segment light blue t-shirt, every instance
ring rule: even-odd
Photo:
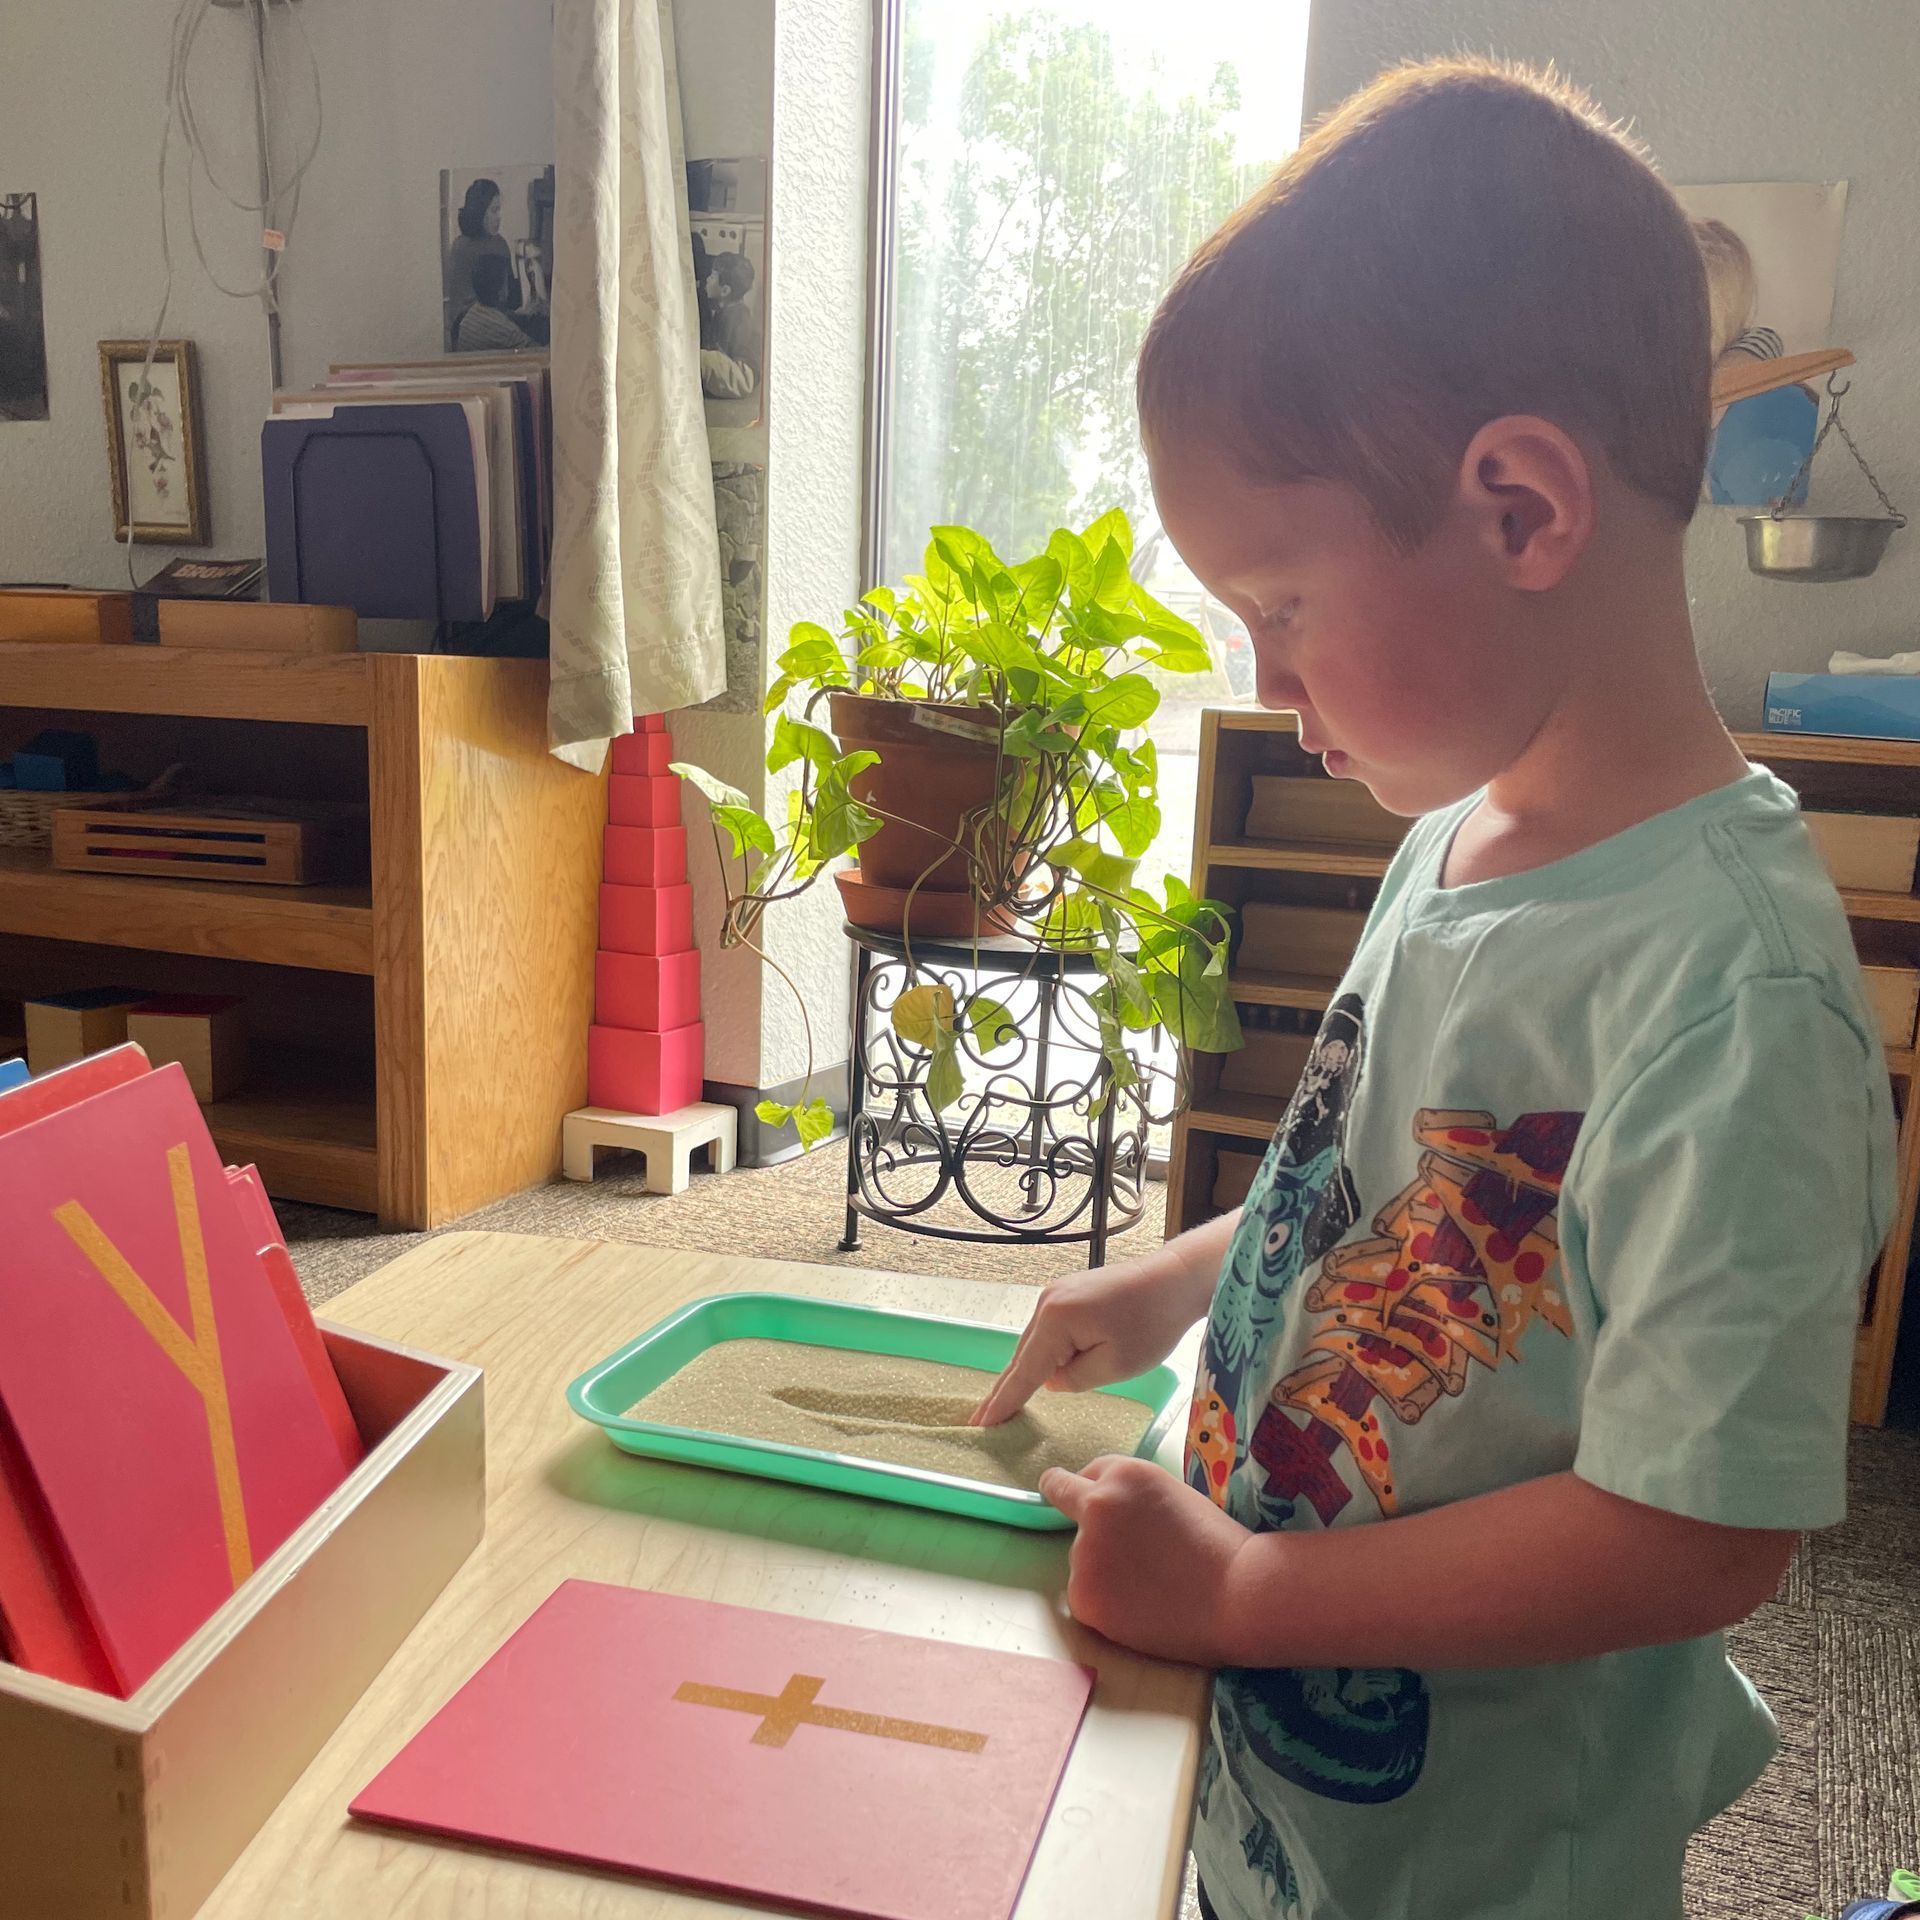
[[[1393,865],[1291,1106],[1251,1188],[1210,1315],[1188,1453],[1188,1478],[1249,1527],[1309,1529],[1379,1522],[1567,1469],[1615,1495],[1710,1522],[1782,1530],[1823,1527],[1842,1517],[1848,1388],[1861,1285],[1892,1214],[1893,1129],[1888,1077],[1843,914],[1787,787],[1761,770],[1547,867],[1448,889],[1439,870],[1472,801],[1417,823]],[[1489,1670],[1235,1670],[1218,1677],[1193,1843],[1220,1920],[1678,1920],[1686,1839],[1754,1782],[1775,1747],[1772,1718],[1716,1636],[1548,1667]],[[1356,1617],[1418,1613],[1419,1581],[1350,1597]]]

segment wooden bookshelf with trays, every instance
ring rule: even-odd
[[[68,643],[0,642],[0,757],[46,726],[83,729],[98,739],[102,763],[145,778],[184,762],[221,789],[368,807],[368,859],[358,882],[301,886],[57,870],[46,847],[0,846],[0,1056],[17,1049],[21,1000],[67,988],[121,983],[163,992],[239,993],[247,1002],[254,1065],[242,1090],[207,1109],[211,1132],[229,1162],[255,1162],[275,1196],[377,1213],[391,1227],[433,1226],[557,1171],[562,1116],[584,1101],[605,783],[554,761],[545,748],[545,662],[395,654],[303,655]]]
[[[1237,945],[1232,982],[1255,1058],[1193,1056],[1193,1103],[1175,1124],[1168,1188],[1167,1232],[1180,1232],[1236,1203],[1285,1108],[1314,1026],[1339,982],[1342,937],[1355,938],[1405,825],[1375,807],[1370,841],[1368,796],[1329,777],[1298,744],[1293,714],[1224,707],[1202,715],[1192,886],[1264,922],[1262,964],[1246,964],[1247,935]],[[1890,1241],[1866,1283],[1850,1398],[1853,1419],[1877,1426],[1885,1417],[1920,1188],[1920,1102],[1910,1097],[1916,1062],[1915,1008],[1920,1002],[1920,892],[1916,894],[1910,843],[1901,869],[1901,839],[1891,822],[1912,822],[1920,840],[1920,744],[1777,734],[1737,735],[1750,760],[1772,766],[1800,795],[1810,816],[1863,817],[1886,826],[1882,879],[1907,883],[1840,888],[1883,1029],[1899,1122],[1897,1211]],[[1300,801],[1292,827],[1277,795]],[[1279,779],[1303,782],[1298,797],[1270,784]],[[1299,934],[1292,951],[1274,949],[1291,927]]]

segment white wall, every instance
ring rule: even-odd
[[[125,554],[114,538],[98,342],[145,336],[154,324],[162,292],[157,175],[171,6],[126,7],[117,0],[64,0],[58,5],[8,7],[0,80],[0,185],[38,194],[50,415],[45,422],[0,423],[0,581],[32,579],[112,586],[128,581]],[[203,420],[213,553],[259,554],[262,548],[257,432],[269,388],[265,324],[259,304],[226,299],[200,273],[185,232],[185,194],[177,192],[176,282],[165,333],[195,342]],[[195,77],[207,105],[240,100],[252,44],[243,17],[220,17],[203,35]],[[203,222],[210,250],[235,285],[258,273],[257,223],[210,211]],[[251,114],[207,112],[223,175],[251,183],[256,173]],[[138,543],[132,550],[135,576],[144,580],[177,550]]]
[[[774,79],[774,0],[674,0],[673,11],[687,158],[759,157],[772,152]],[[725,883],[705,823],[703,801],[687,797],[696,933],[702,954],[702,995],[707,1037],[706,1073],[711,1080],[752,1087],[777,1085],[784,1076],[762,1070],[762,1018],[767,970],[746,950],[721,951],[718,933]],[[672,728],[679,757],[706,768],[760,803],[765,793],[765,728],[759,713],[725,713],[694,710],[673,717]],[[724,457],[766,466],[765,430],[730,435]]]
[[[763,461],[769,474],[767,658],[797,618],[830,618],[857,594],[866,214],[869,0],[695,0],[692,0],[673,0],[689,156],[771,155],[768,427],[717,446],[719,458]],[[96,341],[148,330],[161,293],[155,182],[171,6],[162,0],[64,0],[10,8],[0,79],[0,189],[39,192],[51,396],[48,422],[0,425],[0,577],[122,583],[126,565],[112,536]],[[440,349],[439,174],[442,167],[546,163],[552,156],[548,5],[534,0],[301,0],[300,14],[321,65],[326,122],[281,278],[283,368],[288,385],[315,383],[334,358],[432,355]],[[191,253],[177,184],[176,292],[166,331],[196,342],[206,424],[212,533],[208,554],[263,551],[257,436],[270,394],[263,310],[213,291]],[[704,831],[693,837],[712,1079],[777,1086],[805,1068],[800,1016],[785,985],[749,955],[714,950],[720,886]],[[820,1065],[844,1059],[847,954],[831,885],[768,920],[768,949],[807,994]],[[255,180],[248,15],[220,11],[204,26],[195,71],[196,96],[224,173],[245,184]],[[691,712],[674,723],[680,752],[764,799],[764,725],[758,716]],[[235,282],[256,273],[255,222],[230,212],[203,220],[216,261]],[[296,42],[276,19],[298,131],[307,126]],[[141,545],[133,564],[145,579],[173,550]]]
[[[295,247],[284,272],[283,367],[289,386],[317,384],[332,359],[437,355],[443,349],[439,172],[444,168],[543,165],[553,160],[549,6],[538,0],[303,0],[300,13],[320,62],[326,90],[325,140],[306,183]]]
[[[792,624],[803,617],[832,624],[857,595],[861,488],[870,6],[863,0],[673,0],[688,158],[770,155],[768,370],[765,432],[716,441],[718,457],[765,462],[768,499],[766,678]],[[799,1077],[807,1065],[807,1022],[787,982],[745,953],[719,954],[712,935],[722,885],[706,835],[693,841],[696,912],[702,943],[709,1079],[773,1087]],[[845,1059],[848,955],[835,888],[824,882],[801,900],[782,904],[762,923],[765,947],[803,996],[818,1067]],[[757,716],[694,711],[674,719],[677,747],[769,808],[784,804],[764,774],[765,723]]]
[[[0,62],[0,167],[6,189],[39,193],[51,418],[0,426],[0,577],[122,584],[127,570],[112,529],[97,341],[147,335],[162,289],[157,173],[172,5],[162,0],[62,0],[6,9],[6,58]],[[440,349],[439,170],[444,165],[548,162],[552,156],[547,6],[521,0],[303,0],[299,12],[321,66],[325,129],[280,278],[284,379],[311,384],[334,358],[435,353]],[[165,333],[195,342],[205,422],[212,541],[201,553],[260,554],[263,550],[257,433],[271,393],[262,305],[223,296],[208,283],[187,236],[181,147],[173,149],[175,288]],[[200,31],[192,74],[200,120],[222,176],[248,190],[257,180],[251,85],[252,29],[247,12],[221,10]],[[201,184],[196,194],[210,256],[229,284],[247,285],[259,272],[258,220],[231,211]],[[276,16],[272,46],[284,60],[290,141],[311,124],[306,75],[291,26]],[[142,544],[133,551],[138,578],[156,570],[175,550]]]
[[[769,652],[782,648],[793,623],[808,618],[838,628],[838,613],[858,599],[863,471],[871,0],[779,0],[776,18],[775,154],[771,182],[772,299],[769,382]],[[812,1017],[815,1054],[822,1064],[846,1059],[849,953],[837,889],[828,881],[789,907],[769,949],[800,987]],[[801,1072],[805,1047],[799,1010],[780,980],[772,979],[763,1005],[763,1070],[768,1084]]]
[[[1913,11],[1872,0],[1691,0],[1605,0],[1594,6],[1536,0],[1314,0],[1306,99],[1308,121],[1395,61],[1464,50],[1556,62],[1614,113],[1631,119],[1674,182],[1849,179],[1849,197],[1832,336],[1858,353],[1849,424],[1897,504],[1920,519],[1920,248],[1914,238],[1920,200],[1920,137],[1915,136]],[[1920,530],[1897,535],[1878,572],[1867,581],[1812,587],[1772,583],[1749,573],[1730,508],[1702,508],[1689,541],[1689,573],[1701,654],[1723,712],[1735,726],[1757,726],[1766,672],[1821,668],[1835,645],[1880,654],[1916,645],[1915,591],[1920,591]],[[1843,450],[1829,443],[1815,472],[1815,503],[1841,511],[1877,510]]]

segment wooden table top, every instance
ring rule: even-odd
[[[645,1882],[360,1827],[347,1820],[347,1803],[561,1581],[575,1576],[1085,1663],[1099,1680],[1017,1910],[1019,1920],[1163,1920],[1177,1910],[1207,1687],[1202,1673],[1133,1657],[1079,1628],[1064,1612],[1066,1538],[626,1456],[569,1410],[563,1392],[570,1379],[688,1300],[723,1290],[772,1289],[1020,1325],[1034,1294],[1002,1285],[505,1234],[453,1233],[423,1244],[322,1308],[322,1318],[485,1369],[488,1497],[486,1536],[202,1909],[202,1920],[343,1916],[350,1920],[713,1920],[768,1911]]]

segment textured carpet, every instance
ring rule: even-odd
[[[859,1251],[842,1254],[846,1162],[844,1144],[835,1143],[772,1168],[738,1171],[723,1178],[697,1172],[687,1192],[673,1198],[645,1193],[643,1161],[631,1153],[604,1153],[592,1184],[557,1183],[505,1199],[459,1220],[458,1228],[604,1240],[682,1249],[1039,1285],[1056,1276],[1085,1269],[1085,1244],[1047,1247],[946,1241],[863,1222]],[[279,1202],[277,1209],[307,1295],[318,1304],[426,1238],[426,1234],[384,1233],[366,1216]],[[1166,1188],[1150,1183],[1140,1224],[1109,1242],[1110,1259],[1153,1246],[1159,1240]],[[985,1176],[985,1203],[1010,1211],[1021,1201],[1013,1173]],[[950,1196],[928,1216],[949,1225],[967,1224],[965,1209]]]
[[[1920,1433],[1860,1431],[1854,1437],[1848,1522],[1805,1543],[1776,1599],[1733,1635],[1736,1656],[1780,1717],[1781,1754],[1751,1793],[1698,1838],[1689,1857],[1689,1920],[1802,1920],[1809,1912],[1834,1917],[1851,1898],[1883,1890],[1892,1868],[1920,1868]],[[844,1205],[844,1152],[831,1147],[775,1168],[696,1179],[682,1197],[647,1196],[633,1156],[608,1156],[592,1186],[557,1184],[505,1200],[459,1221],[461,1226],[1037,1284],[1084,1266],[1084,1249],[953,1243],[864,1224],[859,1252],[838,1251]],[[322,1302],[428,1236],[381,1233],[363,1216],[283,1204],[279,1210],[302,1281],[311,1299]],[[1112,1245],[1115,1258],[1154,1244],[1164,1188],[1148,1187],[1146,1219]]]

